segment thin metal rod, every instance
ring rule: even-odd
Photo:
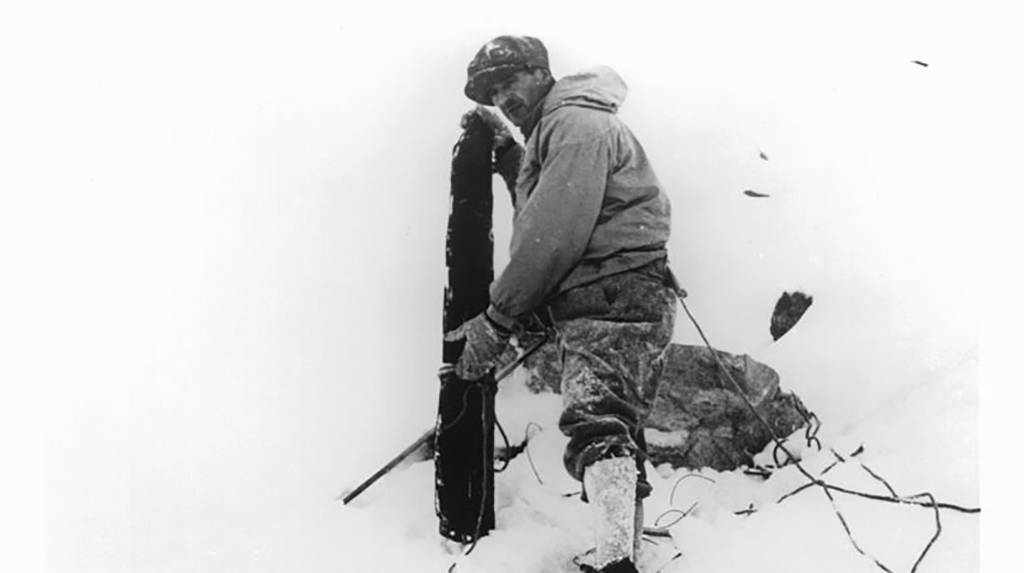
[[[335,498],[336,500],[341,499],[342,503],[346,505],[374,483],[393,469],[422,446],[433,439],[436,429],[432,428],[424,433],[414,442],[354,489]],[[495,382],[500,381],[508,376],[532,354],[548,341],[547,335],[530,346],[519,356],[495,374]]]

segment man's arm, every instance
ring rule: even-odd
[[[514,319],[533,311],[558,285],[583,256],[598,218],[604,199],[607,178],[614,151],[607,130],[585,122],[569,141],[559,143],[554,136],[534,191],[519,210],[513,235],[510,261],[491,289],[491,316],[502,322]]]

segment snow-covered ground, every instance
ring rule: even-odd
[[[374,547],[380,544],[379,531],[390,530],[393,536],[385,550],[353,554],[354,570],[443,570],[455,563],[458,572],[573,572],[572,557],[590,547],[588,507],[578,499],[579,486],[567,476],[559,461],[566,441],[556,428],[560,400],[554,395],[532,395],[517,376],[501,385],[497,415],[512,441],[519,442],[530,428],[529,456],[518,456],[496,479],[496,529],[465,557],[462,548],[439,540],[431,499],[433,466],[428,460],[405,467],[349,505],[344,515],[357,547]],[[826,496],[814,488],[777,503],[780,498],[807,482],[794,466],[775,471],[768,481],[739,472],[689,471],[647,467],[655,491],[645,504],[647,526],[669,526],[671,539],[650,536],[641,555],[642,571],[726,573],[751,568],[772,571],[820,571],[824,563],[831,571],[868,571],[880,569],[855,551]],[[817,475],[835,460],[830,447],[845,457],[863,445],[864,451],[824,474],[832,484],[873,494],[888,495],[886,487],[866,472],[861,463],[886,480],[902,496],[931,492],[938,501],[977,507],[977,449],[974,415],[977,411],[975,359],[931,373],[931,381],[880,407],[876,413],[843,433],[822,429],[819,436],[826,447],[820,452],[806,445],[801,431],[786,443],[807,470]],[[836,493],[837,503],[860,547],[894,571],[910,570],[937,529],[932,509],[894,505]],[[942,510],[942,534],[921,563],[920,571],[970,571],[978,569],[978,516]],[[770,447],[756,460],[765,465],[773,463]],[[734,513],[752,507],[758,511],[748,516]]]
[[[465,65],[482,42],[501,33],[528,33],[545,39],[556,76],[597,63],[614,66],[632,88],[621,114],[642,141],[674,203],[673,265],[712,344],[768,363],[823,421],[820,439],[844,456],[863,443],[861,460],[903,493],[933,492],[941,501],[978,506],[978,313],[986,299],[1010,306],[1017,292],[980,289],[980,234],[1014,228],[1014,210],[1001,209],[1000,228],[981,224],[987,190],[1010,194],[1017,181],[996,171],[1020,160],[997,136],[1013,132],[1021,97],[995,80],[1012,76],[1009,17],[983,4],[961,9],[944,3],[700,2],[555,3],[252,1],[182,1],[159,6],[125,2],[32,2],[4,8],[0,23],[3,202],[0,219],[3,284],[3,450],[15,469],[2,476],[13,531],[4,537],[11,571],[331,571],[444,571],[458,559],[458,572],[559,571],[586,542],[586,516],[561,468],[556,397],[527,395],[512,379],[501,390],[499,413],[514,440],[531,420],[543,426],[529,449],[543,484],[522,457],[497,479],[498,529],[464,559],[436,537],[430,464],[415,464],[390,474],[347,508],[334,501],[433,424],[450,151],[459,134]],[[851,547],[824,495],[812,490],[773,504],[801,480],[790,468],[765,481],[735,473],[701,472],[715,482],[661,470],[648,509],[648,524],[670,507],[695,510],[673,527],[665,572],[876,570]],[[908,570],[933,531],[930,511],[839,496],[837,501],[863,548],[895,571]],[[922,573],[978,570],[980,516],[942,512],[943,534],[918,569]],[[780,292],[799,288],[815,297],[799,326],[771,344],[767,319]],[[829,472],[832,481],[860,489],[884,491],[856,464]],[[495,216],[499,266],[509,234],[507,203],[500,194]],[[696,332],[681,314],[675,340],[696,344]],[[807,467],[820,468],[832,454],[807,452]],[[1017,380],[999,376],[1000,399]],[[753,502],[756,514],[735,516]]]

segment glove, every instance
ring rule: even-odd
[[[468,123],[473,116],[477,116],[481,121],[491,128],[494,134],[494,148],[499,149],[508,144],[513,139],[513,135],[504,122],[491,110],[479,104],[473,109],[465,113],[461,118],[460,125],[464,130],[467,127]]]
[[[465,340],[465,345],[457,363],[455,367],[455,373],[460,379],[472,381],[478,380],[493,368],[504,352],[508,348],[512,330],[502,326],[492,319],[485,312],[476,316],[445,336],[445,341],[452,342]]]

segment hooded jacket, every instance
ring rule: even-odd
[[[515,185],[515,214],[509,263],[491,287],[491,314],[515,320],[536,310],[549,299],[568,290],[664,258],[670,231],[670,203],[655,175],[639,142],[616,114],[628,91],[622,79],[611,68],[600,67],[558,80],[540,104],[539,117],[529,131]]]

